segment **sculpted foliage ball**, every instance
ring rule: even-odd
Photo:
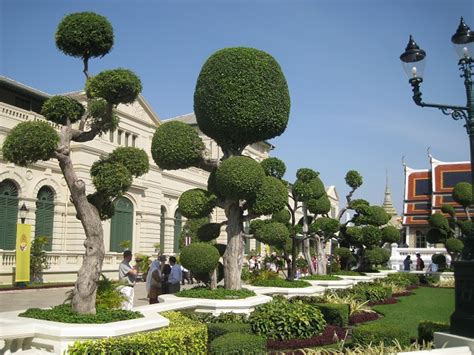
[[[108,161],[113,162],[117,162],[123,164],[130,172],[133,176],[137,177],[142,175],[148,172],[149,168],[149,164],[148,157],[147,153],[142,149],[137,148],[133,147],[119,147],[114,150],[108,157]]]
[[[199,228],[197,232],[198,238],[201,242],[208,242],[213,240],[219,237],[221,229],[221,224],[217,223],[208,223],[203,225]]]
[[[199,75],[194,94],[194,110],[199,128],[208,136],[212,138],[223,148],[239,149],[249,144],[272,138],[283,133],[287,126],[290,108],[290,99],[287,83],[279,65],[272,56],[260,50],[239,47],[222,49],[211,55],[203,66]]]
[[[375,226],[369,225],[370,226],[366,226],[362,227],[362,243],[366,246],[372,246],[379,245],[381,242],[381,230]]]
[[[273,157],[272,157],[265,159],[260,163],[265,172],[266,176],[271,176],[280,179],[282,179],[286,171],[286,167],[285,163],[281,160],[277,158]]]
[[[309,182],[313,179],[318,178],[319,174],[319,173],[309,168],[300,168],[299,170],[298,168],[296,175],[297,179],[302,181],[303,182]]]
[[[400,238],[400,232],[396,227],[392,226],[387,226],[382,229],[382,241],[385,243],[394,243],[399,242]]]
[[[20,166],[26,166],[37,161],[42,160],[46,161],[53,157],[54,152],[58,146],[60,139],[58,133],[48,123],[40,121],[29,121],[20,123],[9,132],[3,144],[2,149],[3,156],[5,160],[12,162]]]
[[[246,199],[254,199],[264,180],[265,176],[264,170],[259,163],[249,157],[241,156],[235,156],[223,161],[217,169],[215,178],[216,188],[219,194],[233,200]]]
[[[98,192],[111,197],[119,196],[126,192],[131,185],[133,178],[130,172],[123,164],[119,163],[104,161],[98,161],[93,164],[90,172],[92,177],[92,181]]]
[[[460,239],[456,238],[450,238],[446,240],[445,245],[446,248],[449,253],[459,253],[463,250],[464,246],[464,244]]]
[[[186,191],[181,195],[178,201],[179,210],[181,211],[182,215],[188,218],[199,218],[208,216],[212,211],[216,205],[217,197],[213,194],[205,190],[197,188]]]
[[[427,233],[426,238],[428,243],[433,244],[440,242],[441,242],[446,239],[447,235],[447,233],[443,230],[436,228],[431,228]]]
[[[431,227],[440,229],[446,232],[450,231],[449,223],[448,219],[442,214],[438,212],[433,214],[428,218],[429,225],[431,226]]]
[[[159,126],[156,130],[153,137],[151,150],[152,156],[156,164],[163,169],[182,169],[197,165],[201,161],[204,149],[204,144],[195,129],[182,122],[176,121],[171,122],[167,122]]]
[[[137,97],[142,90],[141,82],[138,76],[130,70],[121,68],[111,70],[106,70],[93,77],[89,78],[86,83],[86,93],[89,98],[101,98],[114,105],[131,103],[134,102]]]
[[[268,215],[282,210],[285,206],[288,200],[288,194],[287,189],[283,183],[278,179],[274,177],[270,176],[266,176],[263,180],[263,182],[259,190],[257,191],[255,200],[251,207],[251,211],[257,214],[262,215]]]
[[[340,225],[338,220],[332,218],[326,217],[320,217],[322,218],[317,218],[309,227],[309,231],[313,233],[323,234],[330,235],[335,233],[339,231]]]
[[[57,31],[55,35],[56,45],[60,50],[66,54],[74,57],[89,58],[103,56],[107,54],[113,46],[114,40],[113,28],[109,21],[104,17],[91,12],[82,12],[80,13],[75,13],[65,16],[58,26]]]
[[[275,222],[269,222],[262,224],[259,228],[255,230],[255,239],[265,244],[282,247],[286,243],[289,236],[289,231],[287,227],[283,223]]]
[[[220,256],[218,250],[214,246],[207,243],[193,243],[181,249],[180,257],[180,261],[183,267],[193,272],[198,274],[202,273],[204,274],[212,272],[217,266]]]
[[[464,207],[468,207],[472,202],[472,187],[470,183],[464,182],[462,182],[455,185],[452,192],[452,196],[455,201]]]
[[[79,102],[71,97],[58,95],[50,98],[43,104],[42,108],[41,113],[46,119],[50,121],[61,125],[65,125],[68,118],[72,124],[77,121],[81,118],[85,111],[84,106]]]
[[[291,216],[290,212],[286,209],[282,209],[282,210],[272,214],[272,220],[285,224],[289,223]]]
[[[329,199],[325,193],[324,195],[317,199],[311,199],[309,200],[307,205],[310,212],[317,215],[318,214],[325,214],[329,212],[331,208],[331,204]]]
[[[359,187],[363,184],[363,178],[358,172],[354,170],[351,170],[347,172],[345,178],[346,184],[352,188],[355,189]]]

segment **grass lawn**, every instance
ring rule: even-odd
[[[417,337],[417,329],[419,322],[423,320],[438,321],[448,323],[450,322],[450,317],[454,310],[454,289],[442,288],[428,288],[423,287],[413,290],[416,294],[406,297],[400,297],[398,303],[389,305],[377,305],[372,308],[385,316],[374,322],[382,326],[388,324],[401,327],[409,331],[411,337]]]

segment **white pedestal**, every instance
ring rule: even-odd
[[[448,348],[455,347],[468,346],[471,352],[474,353],[474,339],[456,335],[445,332],[434,332],[434,341],[436,348],[440,348],[444,346]]]

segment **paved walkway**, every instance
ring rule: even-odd
[[[3,312],[17,310],[23,310],[34,307],[43,308],[54,306],[62,303],[66,297],[66,292],[72,289],[72,287],[63,287],[61,288],[37,289],[20,290],[4,291],[0,291],[0,312]],[[139,282],[135,287],[134,307],[148,304],[148,298],[146,298],[145,282]],[[186,285],[181,289],[192,287],[194,285]]]

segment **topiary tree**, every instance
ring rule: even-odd
[[[272,213],[284,208],[282,202],[280,181],[266,178],[264,167],[255,161],[242,155],[244,148],[251,144],[275,137],[283,133],[288,123],[290,102],[287,84],[280,67],[273,57],[258,49],[237,47],[219,50],[210,57],[203,66],[197,80],[194,96],[194,110],[199,129],[219,144],[223,152],[221,162],[205,158],[204,153],[204,144],[195,130],[184,124],[177,122],[166,123],[157,128],[152,143],[152,157],[162,169],[178,169],[193,166],[202,168],[210,173],[207,194],[201,191],[193,197],[202,208],[192,205],[187,211],[181,210],[185,217],[204,216],[212,206],[224,209],[226,217],[227,247],[223,256],[224,262],[225,287],[229,289],[239,289],[241,281],[240,275],[243,262],[244,241],[243,228],[243,220],[250,220],[264,213]],[[270,192],[279,196],[267,196]]]
[[[125,192],[130,186],[134,177],[140,176],[148,171],[148,159],[145,151],[135,148],[118,148],[114,152],[94,163],[90,172],[96,191],[88,195],[84,181],[78,178],[71,157],[71,142],[80,143],[91,141],[96,137],[116,127],[119,119],[113,114],[114,107],[121,103],[126,104],[134,101],[142,89],[140,79],[131,71],[124,69],[108,70],[91,77],[88,72],[89,59],[106,55],[112,48],[114,41],[112,26],[105,17],[89,12],[69,14],[60,22],[56,34],[56,46],[67,55],[81,58],[86,81],[87,108],[75,99],[65,96],[53,96],[44,103],[42,113],[46,120],[61,126],[56,130],[46,122],[38,121],[20,123],[9,132],[2,146],[3,158],[20,166],[26,166],[41,160],[57,159],[71,194],[71,199],[76,209],[77,217],[81,222],[86,236],[84,243],[85,254],[73,292],[72,301],[73,309],[80,313],[95,313],[96,293],[104,256],[103,230],[101,221],[113,215],[113,200]]]

